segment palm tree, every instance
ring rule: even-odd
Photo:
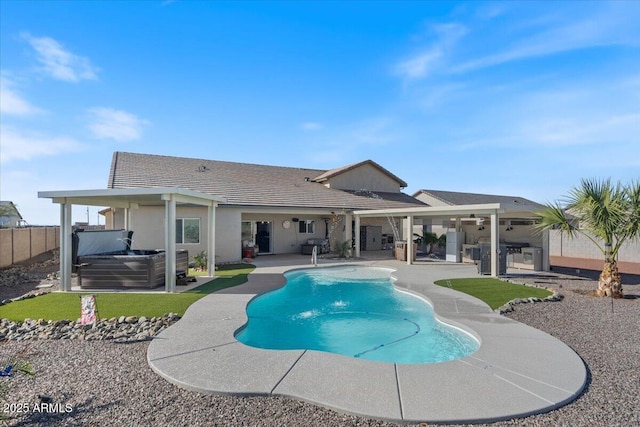
[[[579,234],[584,235],[596,245],[602,253],[605,261],[596,292],[597,296],[623,297],[621,277],[617,265],[618,252],[625,241],[640,238],[640,181],[633,181],[625,187],[619,183],[613,185],[610,179],[600,181],[596,179],[582,179],[580,186],[571,189],[563,207],[559,202],[547,205],[542,211],[538,212],[540,222],[535,226],[539,231],[556,229],[572,238]]]

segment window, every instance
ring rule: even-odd
[[[300,220],[299,223],[299,232],[305,234],[314,234],[315,232],[315,222],[312,220]]]
[[[182,218],[176,220],[176,244],[200,244],[200,218]]]

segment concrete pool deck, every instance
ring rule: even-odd
[[[412,265],[392,260],[349,262],[345,264],[368,265],[393,268],[397,286],[428,298],[440,320],[471,332],[482,342],[478,352],[462,359],[434,364],[399,364],[375,362],[322,352],[305,350],[267,350],[246,346],[235,339],[234,332],[246,323],[246,305],[256,295],[281,286],[286,282],[282,273],[293,268],[312,267],[300,264],[301,258],[266,258],[256,262],[257,267],[248,277],[247,283],[206,296],[190,306],[181,320],[163,332],[150,343],[147,356],[153,370],[171,382],[183,388],[211,394],[256,395],[280,395],[302,400],[347,413],[397,422],[468,423],[504,420],[552,410],[570,402],[579,396],[586,383],[587,373],[581,358],[568,346],[548,334],[494,313],[486,304],[470,296],[433,284],[434,280],[464,277],[477,277],[476,267],[471,265],[430,262]],[[328,260],[319,266],[332,265]]]

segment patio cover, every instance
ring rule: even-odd
[[[491,219],[491,276],[497,277],[499,272],[498,265],[498,261],[499,257],[493,255],[498,253],[499,247],[499,230],[498,226],[499,218],[499,214],[505,212],[500,203],[492,203],[488,204],[479,204],[447,206],[425,207],[421,206],[408,208],[395,208],[375,210],[358,210],[353,212],[355,219],[355,229],[360,230],[360,219],[363,217],[385,217],[394,216],[406,217],[407,252],[409,254],[413,254],[413,226],[415,217],[455,217],[459,218],[466,217],[473,215],[490,215]],[[356,246],[355,251],[355,256],[360,257],[360,243],[359,239],[355,239]],[[412,256],[407,256],[407,264],[413,264]]]
[[[154,188],[136,188],[58,191],[48,191],[38,192],[38,198],[51,198],[52,202],[60,204],[60,266],[62,291],[71,291],[72,246],[71,241],[71,211],[72,205],[108,206],[125,209],[125,228],[129,228],[131,224],[131,209],[136,209],[140,206],[165,206],[165,220],[164,229],[166,258],[165,279],[165,291],[170,292],[176,292],[176,205],[181,204],[208,206],[208,226],[209,234],[207,238],[208,255],[208,274],[213,277],[215,273],[215,210],[219,203],[225,202],[224,198],[196,191],[178,187],[158,187]]]

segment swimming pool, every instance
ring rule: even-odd
[[[426,300],[394,288],[391,269],[359,266],[343,266],[290,271],[284,274],[287,280],[286,286],[256,297],[246,307],[248,322],[235,334],[238,341],[250,346],[267,349],[306,349],[330,352],[368,360],[397,363],[434,363],[463,358],[475,352],[479,347],[479,342],[467,332],[443,323],[435,318],[432,307]]]

